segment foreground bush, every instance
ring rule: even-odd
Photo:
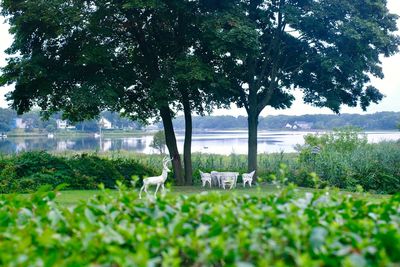
[[[349,196],[330,195],[321,191],[298,198],[294,188],[290,187],[277,194],[258,197],[212,194],[160,198],[155,201],[137,199],[137,192],[120,191],[116,198],[104,192],[90,200],[73,207],[61,207],[54,203],[56,193],[37,193],[28,199],[15,196],[0,196],[0,266],[7,266],[226,266],[375,266],[397,266],[400,262],[400,194],[376,204]]]
[[[26,152],[15,156],[3,157],[0,161],[0,193],[11,193],[15,192],[22,193],[32,192],[44,185],[50,185],[53,189],[62,184],[67,184],[66,189],[96,189],[98,184],[102,183],[107,188],[115,188],[117,179],[122,181],[129,186],[132,176],[136,176],[140,178],[151,176],[155,174],[154,170],[139,163],[135,160],[111,159],[100,157],[94,154],[83,154],[70,157],[55,156],[45,152]]]

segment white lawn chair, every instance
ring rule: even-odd
[[[253,177],[255,173],[255,171],[254,171],[250,173],[243,173],[242,176],[243,184],[243,186],[244,188],[247,182],[251,188]]]
[[[201,177],[202,185],[204,188],[207,182],[208,182],[210,186],[211,189],[211,179],[212,181],[211,174],[209,173],[203,173],[201,170],[200,173]]]

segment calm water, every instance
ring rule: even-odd
[[[88,137],[77,138],[59,137],[55,136],[54,138],[41,137],[31,138],[9,138],[0,140],[0,153],[17,153],[23,151],[40,150],[55,151],[59,152],[66,151],[85,151],[89,150],[98,151],[114,151],[123,150],[144,153],[157,153],[150,146],[153,136],[100,138]],[[229,153],[243,154],[247,153],[247,131],[210,131],[195,133],[193,137],[193,152],[211,153],[220,154],[231,154]],[[297,144],[304,144],[303,136],[311,132],[289,131],[259,131],[258,148],[259,153],[284,152],[294,152],[294,146]],[[400,132],[367,132],[369,142],[377,142],[385,140],[400,140]],[[177,135],[178,145],[182,152],[183,144],[183,134],[178,132]]]

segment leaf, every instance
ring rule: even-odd
[[[325,228],[321,227],[314,227],[312,231],[310,237],[310,243],[311,247],[316,254],[320,253],[324,245],[326,240],[325,240],[328,234],[328,232]]]

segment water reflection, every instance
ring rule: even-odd
[[[54,138],[41,137],[29,138],[9,138],[0,140],[0,153],[9,154],[23,151],[40,150],[55,151],[59,152],[66,151],[117,151],[121,150],[130,151],[141,153],[158,153],[150,145],[153,136],[125,137],[121,138],[117,137],[112,138],[108,137],[96,138],[92,137],[72,138],[59,137],[55,136]],[[196,152],[222,154],[228,154],[232,153],[243,154],[247,154],[247,131],[214,131],[212,132],[196,132],[193,137],[192,151]],[[259,132],[258,145],[258,149],[259,153],[283,152],[294,152],[294,146],[297,144],[304,144],[303,136],[310,132],[271,132],[263,131]],[[367,134],[369,142],[378,142],[384,140],[396,140],[400,139],[400,132],[371,132]],[[184,138],[183,133],[178,132],[177,137],[178,147],[182,152]]]

